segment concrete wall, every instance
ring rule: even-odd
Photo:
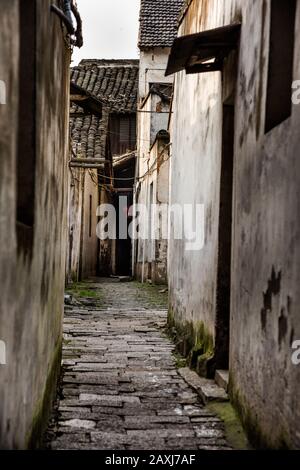
[[[169,248],[170,320],[181,331],[188,328],[192,337],[186,352],[201,342],[201,350],[212,356],[216,345],[216,298],[222,142],[222,106],[235,85],[236,93],[231,102],[235,107],[232,246],[230,331],[230,381],[231,397],[237,405],[251,437],[258,446],[300,448],[300,388],[300,368],[292,364],[292,341],[300,338],[300,318],[298,314],[300,270],[299,217],[299,160],[298,156],[300,107],[293,104],[292,116],[266,135],[264,131],[269,49],[270,1],[220,0],[194,0],[180,27],[180,36],[226,25],[238,20],[242,21],[241,45],[236,60],[238,69],[236,77],[228,62],[225,68],[222,85],[220,73],[187,75],[183,71],[176,75],[172,142],[171,203],[200,203],[205,205],[205,246],[201,251],[189,252],[185,251],[185,241],[172,241]],[[299,43],[300,39],[300,2],[297,1],[294,80],[300,77]]]
[[[4,449],[23,448],[35,443],[47,416],[47,411],[51,405],[51,394],[55,388],[60,359],[65,263],[67,194],[66,190],[67,170],[69,81],[70,56],[63,37],[60,21],[50,11],[50,0],[37,1],[37,76],[36,127],[37,131],[36,146],[36,186],[34,240],[32,252],[25,258],[24,252],[20,247],[18,252],[16,230],[16,170],[18,119],[19,27],[19,2],[1,0],[0,33],[0,80],[4,80],[7,85],[7,105],[0,104],[0,277],[1,286],[0,309],[0,339],[6,343],[7,353],[7,366],[0,366],[0,447]]]

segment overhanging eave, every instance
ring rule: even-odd
[[[78,106],[83,109],[86,114],[91,114],[95,115],[101,119],[102,117],[103,103],[97,98],[73,82],[70,82],[70,99],[72,103]]]
[[[222,70],[223,62],[225,58],[229,55],[232,50],[237,49],[239,43],[241,24],[239,23],[219,28],[181,37],[175,39],[171,51],[165,76],[167,76],[185,69],[187,73],[201,73]]]

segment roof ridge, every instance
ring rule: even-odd
[[[88,64],[90,63],[97,64],[105,66],[114,65],[121,65],[125,66],[138,65],[139,63],[139,59],[83,59],[79,62],[78,66],[82,66],[84,64]]]

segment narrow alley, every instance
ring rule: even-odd
[[[72,296],[74,302],[82,305],[66,306],[64,325],[63,370],[60,399],[47,434],[47,446],[53,449],[116,449],[143,450],[151,449],[164,450],[230,449],[225,440],[222,422],[210,411],[203,406],[197,395],[177,372],[173,344],[166,336],[167,307],[165,290],[154,286],[142,286],[134,282],[117,282],[112,279],[103,279],[82,284],[78,295]]]
[[[202,455],[220,456],[222,468],[225,460],[238,460],[240,450],[300,450],[300,83],[300,0],[0,0],[0,451],[45,450],[51,460],[69,450],[99,450],[98,456],[110,459],[115,454],[135,456],[135,450],[170,455],[191,450],[195,466],[206,466]]]

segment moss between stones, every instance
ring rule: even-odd
[[[250,450],[251,447],[249,443],[245,432],[242,426],[241,422],[237,413],[233,407],[230,403],[212,403],[207,405],[210,410],[215,414],[224,422],[226,439],[228,443],[233,449],[240,450]]]
[[[175,367],[178,369],[187,367],[187,362],[186,358],[183,358],[181,354],[177,352],[174,352],[173,355],[175,362]]]
[[[183,325],[176,321],[172,309],[169,309],[168,318],[168,330],[169,334],[175,342],[178,350],[183,357],[187,358],[187,362],[190,368],[197,370],[200,375],[207,376],[207,363],[212,360],[214,355],[214,341],[212,336],[206,327],[203,322],[191,323],[193,322],[185,322]]]
[[[81,283],[76,283],[68,285],[66,288],[66,293],[72,295],[77,299],[79,300],[82,298],[89,298],[99,300],[103,297],[102,296],[99,288],[96,289],[91,287],[89,283],[79,282]]]
[[[146,302],[150,305],[154,307],[160,307],[167,308],[168,302],[168,293],[167,286],[163,285],[159,285],[146,283],[141,283],[138,281],[132,281],[132,285],[136,287],[137,291],[136,298],[140,299],[144,302]]]
[[[277,436],[274,440],[274,434],[267,436],[262,430],[257,417],[251,410],[245,399],[236,386],[231,373],[229,384],[229,392],[231,400],[237,411],[250,442],[254,448],[264,450],[284,450],[291,449],[292,445],[289,437],[284,430],[277,432]]]
[[[39,449],[42,445],[43,435],[46,429],[52,408],[53,401],[55,397],[56,393],[61,364],[62,348],[61,341],[56,348],[54,353],[53,358],[42,397],[36,406],[32,423],[31,428],[27,435],[25,448],[30,449]]]

